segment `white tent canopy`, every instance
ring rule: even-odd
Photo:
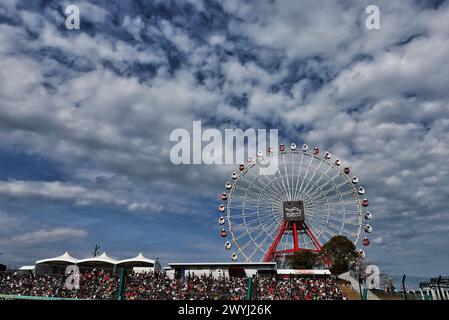
[[[43,264],[75,264],[79,261],[77,259],[73,257],[66,251],[63,255],[57,257],[44,259],[36,261],[36,265]]]
[[[78,259],[77,265],[88,265],[105,264],[116,265],[118,261],[110,257],[104,251],[104,253],[98,256],[90,258],[79,260]]]
[[[149,266],[153,267],[155,262],[155,260],[149,259],[143,256],[144,255],[140,252],[136,257],[128,259],[125,259],[118,262],[117,265],[122,266],[127,266],[142,267]]]
[[[76,265],[81,268],[90,268],[113,269],[117,266],[132,269],[135,271],[143,271],[154,270],[157,261],[147,258],[140,252],[136,257],[127,259],[120,260],[120,261],[110,257],[105,252],[98,256],[82,259],[73,258],[67,251],[63,255],[52,258],[49,258],[36,261],[35,272],[39,274],[49,274],[60,271],[60,270],[65,268],[69,265]]]

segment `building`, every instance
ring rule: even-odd
[[[240,277],[246,277],[264,274],[276,274],[276,262],[259,262],[255,263],[245,262],[233,262],[229,263],[211,262],[203,262],[201,263],[168,263],[169,267],[165,269],[167,276],[171,278],[176,277],[184,278],[189,275],[193,275],[200,276],[204,275],[208,276],[211,275],[216,278],[221,277],[227,278],[231,276]]]

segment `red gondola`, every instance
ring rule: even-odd
[[[223,237],[227,237],[227,233],[225,229],[222,229],[221,232],[221,236]]]
[[[369,246],[370,242],[368,238],[366,236],[363,240],[363,245],[365,246]]]
[[[350,172],[350,168],[349,167],[345,167],[343,171],[344,171],[345,174],[349,174]]]
[[[285,152],[285,145],[284,144],[280,144],[279,147],[279,151],[281,152]]]
[[[364,199],[362,202],[362,206],[364,207],[368,207],[369,205],[368,199]]]
[[[226,193],[222,193],[221,196],[221,200],[225,201],[229,198],[227,198],[227,194]]]
[[[242,171],[246,168],[245,167],[243,163],[242,162],[239,166],[239,170]]]

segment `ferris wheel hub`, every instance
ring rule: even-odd
[[[303,222],[304,220],[304,205],[303,201],[299,200],[295,200],[297,201],[284,201],[283,204],[283,217],[284,221],[290,221]]]

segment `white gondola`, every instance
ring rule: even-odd
[[[366,212],[364,216],[366,220],[371,220],[372,218],[372,214],[370,212]]]
[[[297,147],[295,143],[291,143],[290,148],[290,149],[294,151],[295,149],[296,151]]]
[[[261,158],[262,156],[263,158],[263,152],[262,151],[258,151],[257,153],[257,157]]]
[[[232,247],[231,243],[228,241],[226,241],[225,245],[225,249],[228,250],[230,250]]]
[[[306,150],[307,152],[309,148],[307,144],[303,144],[302,149],[302,151],[306,152]]]
[[[365,189],[363,187],[359,187],[358,192],[359,195],[361,195],[365,194]]]
[[[359,181],[357,177],[355,175],[352,179],[352,183],[355,184],[357,184]]]
[[[314,147],[313,152],[314,155],[318,155],[319,153],[319,148],[318,147]]]
[[[220,218],[219,216],[218,222],[220,225],[224,225],[225,224],[225,220],[223,216],[221,216]]]
[[[220,212],[224,212],[225,211],[225,207],[222,203],[218,208],[218,209]]]
[[[248,163],[252,163],[254,161],[251,155],[250,157],[249,155],[248,159]]]
[[[362,250],[361,251],[360,249],[359,254],[362,258],[365,258],[365,252]]]
[[[331,160],[331,154],[328,152],[326,152],[325,155],[325,159],[329,160],[330,158]]]
[[[231,260],[235,262],[236,261],[238,260],[237,254],[236,253],[232,253],[231,258]]]
[[[372,227],[371,226],[367,224],[364,229],[366,233],[371,233],[372,231]]]
[[[232,184],[229,182],[228,181],[225,185],[226,190],[227,189],[231,189],[232,188]]]
[[[236,172],[233,172],[231,176],[232,179],[237,179],[238,176]]]
[[[335,165],[338,166],[342,165],[341,164],[341,160],[337,159],[335,161]]]

